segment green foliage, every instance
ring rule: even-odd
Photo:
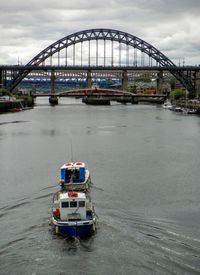
[[[0,88],[0,96],[9,96],[12,94],[5,88]]]
[[[34,100],[32,96],[26,95],[16,95],[14,96],[18,99],[24,100],[25,106],[32,107],[34,104]]]
[[[176,89],[170,92],[170,98],[173,100],[177,100],[181,98],[185,98],[186,96],[186,91],[179,88],[177,89]]]
[[[174,90],[176,85],[176,80],[173,76],[173,78],[171,78],[169,82],[171,89],[172,90]]]
[[[34,98],[31,96],[23,96],[24,102],[25,100],[26,105],[30,107],[34,105]]]
[[[23,100],[25,105],[25,106],[32,107],[34,104],[34,98],[32,96],[28,95],[23,95],[22,93],[16,92],[18,93],[13,93],[9,92],[6,88],[2,87],[4,88],[0,88],[0,96],[7,96],[12,97],[10,96],[17,98],[15,99]]]
[[[136,86],[132,86],[128,88],[128,92],[135,93],[136,93]]]

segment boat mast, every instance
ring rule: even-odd
[[[72,163],[74,160],[73,155],[73,151],[72,140],[70,140],[71,148],[71,159]]]

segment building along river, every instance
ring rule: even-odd
[[[94,106],[82,104],[80,99],[61,99],[58,106],[50,108],[47,97],[36,100],[37,105],[34,109],[24,112],[4,114],[0,115],[0,214],[1,218],[0,229],[0,274],[143,274],[200,274],[200,268],[200,154],[200,117],[178,114],[163,109],[159,106],[147,105],[131,105],[111,104],[111,106]],[[99,218],[97,234],[85,240],[73,240],[53,235],[48,224],[53,193],[58,190],[59,171],[60,165],[73,159],[87,162],[89,167],[94,185],[90,192]]]

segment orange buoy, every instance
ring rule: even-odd
[[[60,218],[60,209],[58,208],[57,207],[54,213],[57,218]]]

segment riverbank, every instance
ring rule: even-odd
[[[30,99],[29,97],[28,99],[24,98],[19,99],[13,98],[9,98],[5,99],[0,98],[0,113],[13,112],[15,112],[25,110],[32,108],[33,108],[34,104],[34,99],[32,98]]]

